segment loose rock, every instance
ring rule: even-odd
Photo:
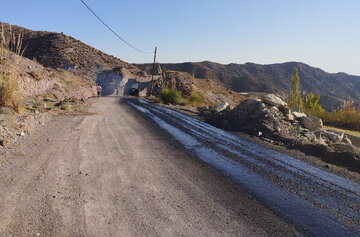
[[[300,121],[303,127],[310,130],[311,131],[315,131],[321,129],[322,129],[323,123],[321,119],[311,115],[309,115],[305,117],[302,117]]]
[[[287,104],[279,97],[273,94],[267,94],[262,97],[262,101],[267,104],[273,106],[278,107],[276,108],[283,107],[287,107]]]
[[[335,143],[331,145],[333,146],[331,147],[333,147],[337,150],[341,152],[348,152],[353,153],[357,153],[360,151],[354,146],[349,144],[339,143]]]

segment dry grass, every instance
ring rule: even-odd
[[[352,135],[358,137],[360,137],[360,132],[356,131],[354,131],[343,129],[338,128],[329,126],[324,126],[324,129],[331,130],[333,130],[341,132]]]
[[[42,77],[39,73],[35,71],[32,71],[28,74],[37,81],[39,81],[43,78]]]
[[[1,28],[0,47],[2,47],[8,49],[21,56],[23,56],[25,52],[27,47],[23,47],[24,36],[23,32],[14,32],[10,24],[8,30],[2,22],[1,24]]]
[[[331,112],[315,111],[305,111],[305,112],[316,116],[322,119],[326,125],[343,129],[360,131],[360,113],[359,108],[356,108],[351,101],[346,101],[336,110]]]
[[[21,96],[19,92],[19,87],[17,77],[15,73],[10,71],[8,72],[1,72],[0,75],[0,106],[7,107],[11,108],[17,112],[20,112],[22,105],[22,100]]]

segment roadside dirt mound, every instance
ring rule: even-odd
[[[321,119],[306,114],[300,111],[291,111],[282,99],[272,94],[268,94],[258,98],[246,99],[233,109],[225,109],[218,113],[205,113],[207,122],[234,132],[243,132],[260,138],[268,142],[279,145],[297,149],[309,155],[313,155],[321,158],[327,162],[346,167],[355,171],[360,171],[360,149],[352,144],[351,140],[343,133],[331,131],[324,129]]]

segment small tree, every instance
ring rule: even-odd
[[[305,110],[317,112],[323,112],[325,111],[321,105],[319,104],[320,96],[321,95],[316,95],[312,93],[309,93],[304,99],[303,106]]]
[[[289,104],[290,108],[294,108],[294,107],[298,108],[302,108],[303,104],[302,98],[300,92],[300,78],[298,73],[298,69],[296,66],[294,69],[294,72],[291,78],[290,85],[290,97]]]

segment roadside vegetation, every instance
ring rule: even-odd
[[[192,92],[190,96],[187,97],[182,95],[181,91],[180,91],[176,89],[172,89],[167,87],[162,87],[156,99],[156,102],[164,104],[169,104],[185,106],[190,106],[194,107],[201,106],[204,101],[203,97],[198,93],[194,92]]]
[[[320,95],[316,95],[312,93],[310,93],[304,96],[301,96],[300,87],[300,78],[298,74],[298,70],[299,69],[295,68],[290,83],[290,96],[289,105],[293,108],[298,108],[304,111],[305,113],[313,115],[322,119],[325,125],[336,127],[344,129],[355,130],[360,131],[360,109],[355,107],[353,101],[344,101],[342,105],[337,109],[330,112],[326,111],[319,103]]]
[[[15,74],[16,73],[9,71],[11,72],[1,72],[0,75],[0,106],[3,107],[7,107],[12,109],[17,112],[20,112],[22,105],[22,101],[21,96],[19,92],[19,87],[17,78]]]
[[[18,79],[14,68],[9,68],[8,70],[0,72],[0,107],[6,107],[12,109],[17,112],[20,112],[22,105],[22,98],[19,92],[19,88]],[[5,33],[5,28],[3,22],[1,25],[0,50],[0,64],[2,64],[4,59],[6,55],[9,51],[8,50],[12,51],[20,56],[24,54],[26,47],[23,47],[23,32],[14,32],[11,27]]]

